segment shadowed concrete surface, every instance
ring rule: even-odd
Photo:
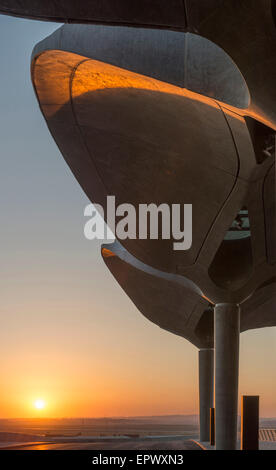
[[[127,0],[79,0],[79,2],[63,0],[49,0],[46,2],[37,2],[34,0],[1,0],[0,5],[0,10],[2,13],[25,17],[33,19],[42,19],[50,21],[71,22],[83,22],[117,24],[133,24],[139,26],[147,26],[185,28],[186,24],[185,12],[183,0],[171,0],[169,6],[167,0],[133,0],[130,2]]]
[[[212,41],[224,49],[239,67],[251,91],[252,98],[251,107],[254,112],[263,114],[264,119],[275,119],[275,112],[271,103],[271,99],[276,93],[274,89],[275,75],[275,45],[276,33],[275,29],[276,7],[275,0],[240,0],[237,4],[237,0],[206,0],[202,2],[191,0],[173,0],[169,3],[165,0],[157,0],[147,1],[135,0],[130,3],[126,0],[84,1],[76,2],[58,1],[50,0],[39,4],[33,0],[24,1],[20,0],[0,0],[0,9],[2,13],[25,17],[64,22],[84,22],[158,28],[162,28],[194,32]],[[262,87],[265,79],[266,87]]]
[[[250,95],[245,81],[238,68],[227,54],[219,46],[203,37],[189,33],[181,33],[148,29],[138,29],[134,28],[69,25],[64,25],[35,46],[32,57],[48,49],[55,49],[70,52],[113,65],[197,92],[240,108],[247,108],[250,103]]]
[[[240,319],[240,306],[233,304],[217,304],[215,307],[215,382],[216,398],[215,421],[215,436],[216,448],[227,450],[235,449],[237,437],[237,420],[238,398],[239,360]]]
[[[199,370],[199,404],[200,412],[199,410],[200,424],[200,441],[205,441],[210,440],[210,436],[211,420],[210,410],[214,408],[214,351],[213,347],[208,349],[203,349],[199,350],[198,366]]]

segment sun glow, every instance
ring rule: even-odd
[[[44,400],[40,399],[37,399],[34,403],[34,405],[36,409],[41,410],[45,408],[45,404]]]

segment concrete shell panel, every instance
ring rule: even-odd
[[[130,28],[75,25],[64,25],[34,48],[33,56],[48,49],[57,49],[78,54],[90,58],[104,62],[175,85],[179,86],[241,108],[247,108],[250,101],[249,92],[242,74],[232,60],[220,47],[208,40],[194,34],[166,31]]]
[[[189,265],[194,263],[214,220],[232,191],[238,175],[239,162],[235,144],[223,113],[215,102],[181,89],[119,68],[64,52],[50,51],[38,56],[34,62],[33,79],[42,110],[52,133],[67,162],[88,196],[94,202],[105,204],[106,195],[116,195],[118,205],[127,202],[136,206],[142,203],[193,204],[194,220],[194,237],[192,249],[187,252],[174,252],[172,240],[138,240],[124,243],[129,251],[146,263],[167,271],[175,271],[178,264]]]
[[[275,0],[240,0],[237,5],[237,0],[207,0],[203,2],[196,0],[173,0],[169,3],[165,0],[140,1],[113,0],[68,2],[64,0],[43,2],[12,0],[0,0],[0,12],[25,17],[66,22],[82,22],[131,26],[172,29],[178,31],[189,31],[204,37],[221,47],[231,58],[241,72],[249,89],[251,100],[250,108],[251,113],[261,117],[266,124],[275,128],[276,124],[275,98],[276,50]]]
[[[72,0],[50,0],[39,2],[32,0],[0,0],[0,13],[18,16],[33,19],[37,19],[49,21],[86,23],[117,24],[169,28],[186,29],[186,18],[183,0],[170,0],[169,5],[167,0],[96,0],[80,0],[76,1]]]

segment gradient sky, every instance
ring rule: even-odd
[[[34,45],[57,28],[55,24],[23,20],[0,16],[0,54],[1,62],[0,85],[0,199],[1,228],[0,237],[0,302],[1,318],[0,343],[0,418],[44,416],[52,417],[113,416],[196,413],[198,405],[197,350],[186,341],[162,330],[143,318],[114,280],[101,259],[98,241],[88,242],[83,235],[83,208],[89,202],[69,170],[48,131],[38,107],[30,80],[30,55]],[[241,365],[240,394],[259,394],[261,398],[261,416],[276,416],[276,328],[243,333],[241,337]],[[44,399],[47,405],[44,411],[34,410],[33,402],[38,398]]]

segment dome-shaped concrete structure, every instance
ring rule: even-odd
[[[236,444],[239,333],[250,328],[275,325],[275,223],[276,35],[276,2],[272,0],[240,0],[238,9],[236,0],[184,0],[123,1],[81,2],[50,1],[45,3],[0,0],[0,12],[24,17],[72,23],[93,23],[98,25],[66,25],[35,47],[32,60],[32,78],[40,106],[49,128],[65,159],[90,200],[105,206],[106,195],[116,195],[117,203],[146,204],[193,204],[193,244],[189,251],[173,251],[173,238],[166,240],[124,240],[122,250],[104,259],[116,278],[143,314],[170,331],[185,337],[201,348],[210,347],[211,305],[215,305],[216,395],[217,448],[234,448]],[[173,293],[180,303],[168,306],[163,292]],[[206,368],[211,374],[210,358],[206,362]],[[156,307],[152,308],[152,298],[156,299]],[[123,260],[117,255],[124,251]]]
[[[196,56],[201,44],[182,33],[92,26],[70,26],[63,27],[36,47],[33,54],[32,73],[34,85],[41,108],[51,132],[67,162],[91,201],[105,205],[106,196],[115,194],[118,205],[127,202],[137,207],[140,203],[177,204],[189,203],[193,205],[193,244],[189,251],[173,251],[173,240],[126,240],[122,242],[128,251],[143,262],[160,270],[182,275],[192,280],[212,303],[225,302],[242,302],[261,285],[273,278],[275,271],[272,236],[275,224],[274,209],[274,159],[266,150],[275,131],[253,118],[249,108],[242,110],[196,92],[201,84],[201,92],[208,91],[212,81],[206,83],[206,66],[219,57],[223,64],[213,70],[213,90],[219,92],[216,83],[221,81],[224,64],[235,79],[236,99],[245,100],[248,92],[242,77],[229,58],[211,45],[209,58],[188,59]],[[229,229],[244,207],[250,220],[250,236],[226,240]],[[185,87],[185,77],[189,77],[189,91]],[[185,46],[189,53],[182,59]],[[195,70],[200,74],[195,78]]]

